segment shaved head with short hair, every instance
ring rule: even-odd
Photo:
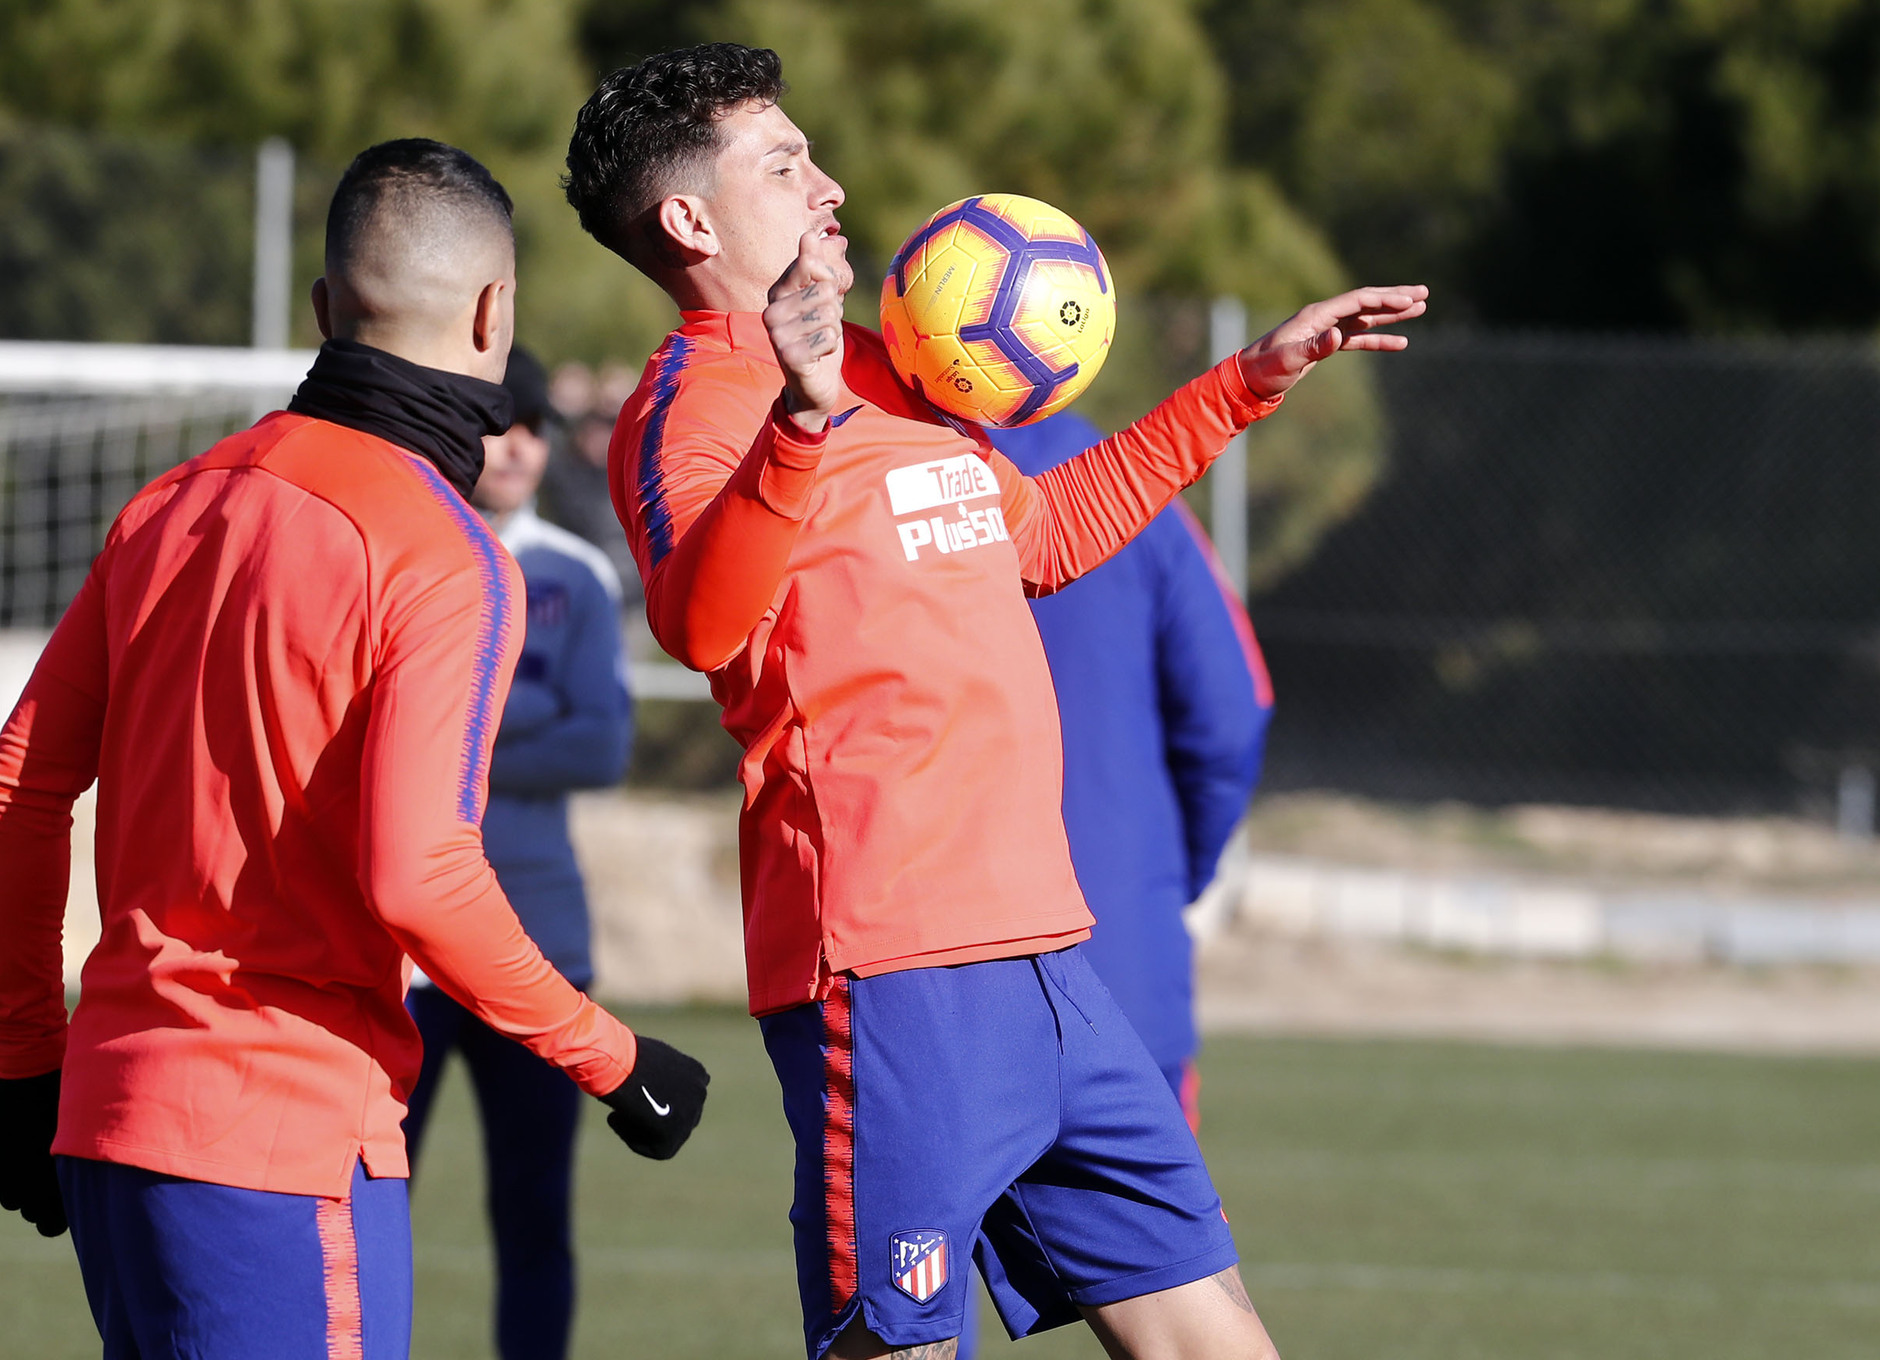
[[[363,341],[428,363],[423,356],[450,341],[492,283],[505,283],[513,293],[515,253],[511,198],[483,165],[461,150],[429,139],[411,138],[380,143],[359,154],[342,177],[329,209],[326,230],[324,308],[331,335]]]

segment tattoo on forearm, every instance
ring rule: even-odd
[[[1256,1312],[1237,1267],[1230,1267],[1209,1278],[1242,1310],[1249,1313]]]

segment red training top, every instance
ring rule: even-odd
[[[637,1056],[633,1034],[558,976],[523,932],[483,856],[480,833],[489,755],[522,629],[520,572],[481,520],[425,459],[373,436],[294,414],[275,413],[151,484],[124,509],[0,737],[0,1078],[64,1069],[57,1151],[245,1189],[343,1197],[356,1156],[375,1177],[409,1174],[400,1123],[420,1062],[420,1039],[402,1003],[412,959],[453,996],[599,1095],[624,1082]],[[103,936],[87,960],[68,1038],[59,953],[69,867],[70,804],[98,778],[96,861]]]
[[[1038,478],[1025,478],[975,427],[953,428],[897,380],[876,332],[845,327],[844,400],[822,436],[807,438],[779,408],[782,375],[759,313],[686,312],[623,409],[610,448],[610,487],[646,585],[649,621],[662,646],[685,664],[708,672],[728,730],[744,746],[741,839],[747,968],[752,1010],[759,1015],[823,996],[832,976],[961,963],[1056,949],[1084,938],[1091,920],[1073,873],[1061,818],[1061,741],[1051,674],[1024,596],[1052,591],[1105,561],[1207,466],[1234,433],[1279,404],[1255,399],[1232,361],[1195,380],[1135,425]]]

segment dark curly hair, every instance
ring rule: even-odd
[[[659,257],[650,210],[667,195],[676,180],[708,158],[716,145],[718,116],[746,102],[775,103],[787,90],[777,52],[729,43],[712,43],[655,55],[608,75],[577,115],[562,185],[584,228],[595,239],[647,273]]]

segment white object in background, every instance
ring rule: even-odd
[[[0,720],[12,712],[51,634],[47,631],[20,629],[0,630]]]
[[[1841,770],[1837,793],[1837,828],[1842,839],[1864,843],[1873,839],[1875,829],[1876,781],[1873,770],[1863,765],[1851,765]]]
[[[1225,565],[1237,599],[1245,600],[1248,585],[1247,490],[1246,436],[1244,432],[1233,437],[1209,471],[1211,533],[1217,553]],[[1210,356],[1213,363],[1223,362],[1248,344],[1248,310],[1238,297],[1224,296],[1215,298],[1210,309]]]
[[[1183,921],[1191,938],[1198,944],[1212,940],[1238,917],[1247,888],[1249,856],[1244,820],[1234,831],[1219,860],[1214,878],[1196,899],[1183,912]]]
[[[700,701],[712,699],[708,676],[672,662],[651,662],[633,661],[629,666],[630,691],[636,701],[649,699],[683,701]]]
[[[283,403],[295,391],[316,356],[313,350],[259,350],[251,348],[8,341],[0,340],[0,392],[56,395],[183,394],[202,392],[253,392],[277,395]]]
[[[290,325],[294,176],[295,156],[288,142],[277,137],[264,140],[257,152],[252,305],[252,347],[258,350],[286,350]]]

